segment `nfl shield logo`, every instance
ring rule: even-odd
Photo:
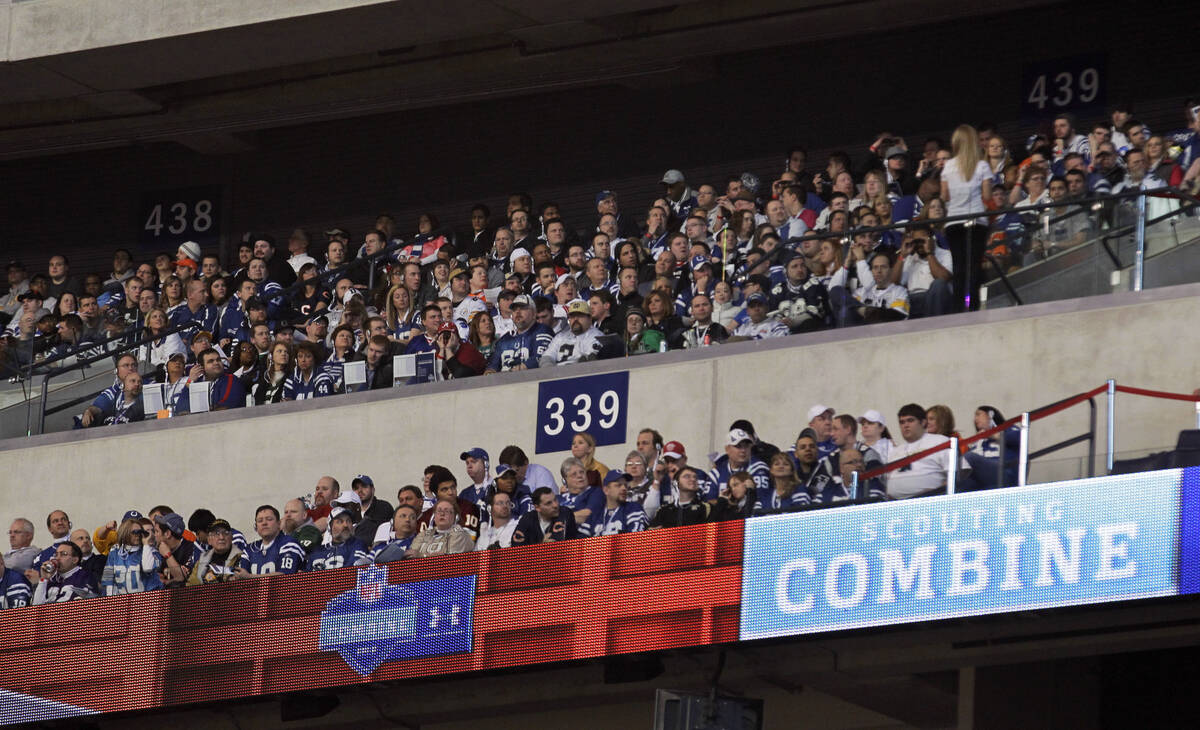
[[[357,593],[360,600],[366,604],[372,604],[377,602],[382,598],[387,579],[386,569],[381,567],[370,567],[359,572],[357,576]]]

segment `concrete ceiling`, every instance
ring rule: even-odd
[[[696,0],[664,5],[662,0],[492,0],[441,0],[432,13],[427,2],[397,0],[197,32],[154,37],[154,29],[143,29],[143,40],[92,47],[77,52],[29,57],[0,67],[0,160],[149,142],[176,141],[208,153],[232,152],[253,144],[245,133],[278,126],[604,83],[643,83],[657,76],[667,83],[681,74],[704,75],[712,69],[696,60],[750,50],[936,22],[979,13],[976,7],[953,0],[744,0]],[[1046,0],[1017,0],[1019,6],[1046,4]]]

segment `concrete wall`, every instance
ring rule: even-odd
[[[600,447],[597,458],[611,466],[619,466],[641,427],[652,427],[687,446],[693,464],[707,465],[706,453],[718,449],[731,420],[749,417],[763,438],[786,447],[803,427],[806,409],[817,401],[854,414],[876,407],[894,424],[896,410],[907,402],[949,404],[968,434],[973,409],[985,402],[1012,416],[1092,388],[1110,377],[1140,387],[1190,392],[1200,381],[1195,345],[1182,337],[1200,316],[1200,283],[1179,287],[1046,304],[729,346],[717,357],[688,352],[579,365],[552,372],[535,371],[250,409],[233,414],[207,414],[93,431],[0,441],[0,522],[22,514],[40,524],[51,508],[67,508],[77,525],[93,527],[133,508],[145,510],[162,501],[185,513],[204,505],[244,529],[252,523],[253,507],[309,492],[319,476],[329,473],[347,484],[355,473],[370,473],[385,498],[393,498],[400,485],[420,482],[422,468],[432,462],[448,466],[463,478],[458,453],[477,444],[495,455],[508,443],[521,445],[534,460],[556,471],[565,453],[533,455],[538,380],[630,369],[627,445]],[[1168,448],[1196,420],[1190,403],[1119,396],[1117,441],[1120,451]],[[1031,436],[1034,449],[1087,430],[1087,408],[1083,405],[1037,423]],[[1033,465],[1032,480],[1070,479],[1083,473],[1083,445]],[[1099,430],[1103,435],[1105,402],[1100,398]]]
[[[100,47],[142,42],[166,37],[196,33],[380,3],[387,0],[260,0],[250,3],[233,0],[205,0],[201,2],[184,2],[152,0],[25,0],[0,9],[11,29],[3,38],[6,45],[4,59],[12,61],[80,51]]]

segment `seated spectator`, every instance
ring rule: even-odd
[[[796,462],[787,453],[779,452],[771,458],[769,466],[769,486],[765,488],[755,487],[756,501],[755,512],[760,514],[794,510],[806,507],[811,503],[807,485],[797,477]],[[738,473],[751,473],[747,471],[739,471]]]
[[[586,520],[579,524],[579,533],[584,536],[612,535],[645,530],[649,519],[638,503],[627,501],[630,475],[616,470],[610,470],[606,476],[602,488],[604,500],[603,506],[593,511]]]
[[[297,542],[287,535],[282,533],[279,512],[271,505],[262,505],[255,511],[255,529],[260,538],[247,546],[235,575],[238,579],[275,573],[289,574],[297,572],[304,566],[306,558],[304,550]]]
[[[520,518],[513,533],[511,543],[515,545],[529,545],[573,539],[579,536],[574,513],[569,509],[561,509],[558,500],[552,490],[546,487],[540,487],[533,492],[532,498],[534,509]]]
[[[784,322],[768,315],[769,301],[767,295],[759,291],[755,291],[746,297],[746,307],[747,319],[734,329],[730,339],[735,341],[751,339],[755,340],[780,337],[790,334],[788,327]]]
[[[722,343],[728,339],[729,334],[725,327],[713,320],[713,303],[711,298],[708,294],[701,292],[691,296],[690,305],[691,324],[683,333],[683,347],[687,349],[699,348]]]
[[[327,475],[321,477],[314,487],[311,505],[308,509],[308,515],[317,530],[324,533],[328,526],[328,521],[334,500],[341,492],[340,485],[337,480]]]
[[[629,482],[627,499],[641,506],[648,519],[652,519],[662,503],[662,494],[659,483],[653,479],[644,454],[639,450],[633,450],[627,455],[624,465],[625,471],[631,478]],[[642,442],[642,434],[639,434],[639,448]],[[657,460],[657,450],[654,453]]]
[[[813,429],[809,427],[802,430],[798,436],[793,449],[792,457],[797,479],[806,486],[815,480],[820,459],[817,436]]]
[[[589,475],[582,461],[574,456],[565,458],[560,469],[563,485],[557,498],[563,507],[574,512],[577,523],[582,524],[596,511],[602,507],[604,499],[602,489],[589,483]]]
[[[811,275],[804,256],[797,252],[786,255],[783,260],[783,275],[770,291],[770,305],[775,316],[786,325],[791,333],[812,331],[826,326],[829,308],[827,291],[819,278]]]
[[[703,500],[698,470],[692,467],[684,467],[679,471],[675,480],[678,488],[678,496],[673,502],[662,505],[648,527],[655,528],[700,524],[709,520],[710,505]]]
[[[137,422],[144,420],[143,399],[141,398],[142,378],[136,371],[124,375],[120,387],[114,386],[102,391],[77,419],[77,428]]]
[[[884,249],[871,255],[869,263],[872,282],[861,287],[854,293],[854,299],[859,305],[848,310],[849,316],[848,324],[868,324],[905,319],[909,314],[908,292],[901,284],[891,282],[892,255]]]
[[[939,246],[928,224],[908,226],[908,232],[891,271],[890,279],[893,284],[899,284],[907,290],[911,317],[936,316],[949,313],[953,305],[953,262],[949,250]]]
[[[475,550],[487,550],[508,547],[512,544],[512,538],[517,525],[517,517],[513,515],[514,504],[509,494],[502,491],[498,491],[491,495],[487,503],[488,519],[481,527],[479,539],[475,542]],[[515,471],[509,471],[515,478]]]
[[[34,559],[31,564],[31,569],[26,572],[26,578],[32,584],[36,584],[39,579],[39,570],[42,563],[53,558],[57,552],[57,546],[61,543],[69,541],[69,536],[72,524],[69,517],[63,510],[54,510],[47,517],[47,527],[52,539],[50,546],[41,551]]]
[[[438,329],[435,350],[443,379],[458,379],[480,375],[486,371],[487,363],[477,348],[471,342],[462,340],[458,327],[450,322],[443,322]],[[390,372],[390,361],[387,366]]]
[[[837,447],[833,437],[833,424],[832,417],[836,410],[823,404],[814,404],[807,412],[808,421],[807,428],[812,430],[818,449],[819,457],[823,457],[833,452]]]
[[[515,297],[512,302],[511,307],[514,326],[514,331],[500,338],[487,366],[487,372],[503,372],[536,368],[541,358],[555,334],[544,324],[535,321],[533,303],[527,295],[522,294]]]
[[[843,483],[840,477],[842,472],[840,462],[842,453],[849,448],[856,449],[861,455],[859,462],[866,465],[866,470],[873,470],[883,465],[883,460],[871,447],[856,438],[858,425],[852,415],[842,414],[833,418],[831,434],[836,450],[821,458],[809,487],[815,502],[829,503],[852,499],[851,485]],[[859,485],[859,496],[874,499],[883,499],[886,493],[881,479],[877,477]]]
[[[511,467],[516,471],[518,482],[530,492],[540,487],[548,487],[553,489],[557,484],[551,471],[542,465],[530,463],[528,457],[520,447],[513,445],[508,445],[499,453],[499,463]]]
[[[100,581],[106,565],[106,556],[100,554],[94,550],[90,535],[86,529],[81,528],[71,531],[70,540],[80,547],[82,556],[80,566],[89,576],[89,589],[96,594],[100,594]]]
[[[30,604],[32,597],[30,586],[20,571],[7,567],[3,555],[0,555],[0,609],[24,607]]]
[[[665,351],[666,347],[666,341],[662,333],[657,330],[646,328],[646,316],[640,307],[632,306],[626,309],[625,317],[626,323],[623,339],[626,350],[629,355],[634,355]]]
[[[375,563],[393,562],[405,558],[410,547],[418,532],[418,522],[420,515],[420,508],[412,503],[401,502],[394,511],[393,518],[389,526],[387,538],[374,546],[368,556],[366,562]]]
[[[889,499],[904,499],[945,493],[947,470],[951,457],[948,449],[943,448],[932,454],[889,473],[887,480],[887,495]],[[889,463],[893,463],[933,447],[947,444],[948,437],[926,431],[926,409],[916,404],[907,404],[899,410],[898,415],[902,439],[890,452]]]
[[[925,428],[928,433],[941,435],[948,438],[960,436],[956,429],[956,422],[952,410],[946,405],[938,404],[928,408],[926,412],[926,424]]]
[[[474,549],[475,536],[463,528],[458,522],[459,505],[456,498],[440,499],[434,507],[431,524],[418,534],[414,539],[408,553],[410,557],[423,557],[468,552]]]
[[[750,473],[755,482],[756,493],[764,492],[770,489],[771,485],[770,471],[766,463],[754,457],[752,453],[754,438],[743,429],[735,428],[730,430],[727,436],[724,454],[718,457],[713,463],[713,467],[709,473],[710,483],[706,486],[712,490],[704,494],[702,498],[711,502],[727,489],[730,476],[734,473],[744,471]]]
[[[155,556],[155,566],[163,586],[168,588],[184,585],[191,571],[201,554],[200,548],[185,536],[186,527],[182,517],[173,511],[153,517],[154,532],[152,545],[157,552]]]
[[[5,564],[9,570],[16,570],[23,575],[33,569],[35,561],[42,550],[32,544],[35,531],[33,523],[25,518],[16,518],[10,526],[8,534],[11,549],[3,554]]]
[[[339,507],[331,513],[331,543],[317,549],[308,557],[306,569],[312,571],[334,569],[350,565],[357,565],[367,559],[366,546],[355,535],[356,518],[354,511]]]
[[[478,536],[482,518],[481,512],[472,500],[460,496],[456,479],[449,470],[441,466],[430,466],[432,471],[429,475],[429,487],[434,499],[434,504],[424,511],[418,520],[421,527],[426,527],[432,524],[436,502],[443,499],[449,499],[455,501],[458,506],[456,513],[458,523],[465,528],[473,540]]]
[[[40,566],[37,586],[32,599],[33,605],[62,602],[94,597],[95,593],[89,587],[90,577],[80,565],[82,553],[78,545],[68,540],[57,545],[54,556]]]
[[[587,473],[587,483],[593,486],[600,486],[609,470],[607,466],[595,459],[596,442],[594,437],[586,432],[579,432],[572,438],[571,449],[572,455],[581,461]]]
[[[187,584],[191,586],[234,581],[238,576],[238,572],[245,552],[233,542],[234,530],[225,519],[216,519],[208,526],[207,535],[209,547],[200,557],[190,573]]]
[[[208,393],[209,411],[215,411],[245,407],[246,399],[246,390],[240,379],[231,373],[227,373],[218,352],[212,347],[201,352],[198,358],[201,374],[199,378],[193,378],[193,382],[205,382],[212,383]],[[185,413],[190,412],[190,397],[191,385],[181,397],[178,406],[178,412]]]
[[[748,472],[736,472],[730,476],[728,487],[718,498],[716,502],[712,507],[710,514],[710,521],[725,521],[737,519],[745,519],[754,515],[758,501],[753,479]]]
[[[299,498],[295,498],[285,502],[282,520],[282,531],[298,542],[304,550],[307,556],[322,544],[322,532],[318,530],[308,513],[308,507],[304,500]],[[238,547],[244,551],[245,544],[244,539]]]
[[[1026,265],[1053,255],[1063,250],[1083,244],[1092,235],[1093,217],[1083,207],[1076,205],[1067,205],[1060,207],[1047,209],[1042,215],[1048,216],[1047,231],[1040,227],[1034,231],[1030,253],[1025,258]],[[1068,200],[1068,187],[1066,179],[1060,176],[1054,176],[1049,182],[1047,189],[1051,202],[1061,203]]]
[[[1020,428],[1014,424],[995,436],[975,441],[963,457],[972,470],[957,491],[971,491],[1016,485],[1018,481],[1018,454],[1020,438]],[[995,407],[981,404],[974,413],[974,426],[977,433],[992,429],[1007,420]],[[1001,438],[1005,455],[1003,475],[999,474],[1000,468]]]
[[[393,507],[387,501],[377,498],[375,485],[371,477],[364,475],[356,475],[352,481],[352,489],[360,499],[361,518],[355,530],[355,535],[366,548],[374,544],[374,536],[380,527],[389,523],[393,515]]]
[[[603,333],[594,326],[588,304],[582,300],[575,300],[566,304],[568,327],[553,337],[540,358],[540,366],[545,367],[591,360],[596,358],[601,348],[600,338]]]
[[[876,452],[881,460],[886,463],[889,459],[890,450],[894,445],[893,440],[886,426],[885,419],[879,411],[871,409],[864,412],[858,422],[862,432],[862,442]]]
[[[496,494],[504,494],[508,496],[511,503],[511,513],[514,521],[524,514],[532,509],[531,493],[527,486],[520,483],[516,470],[511,467],[500,465],[497,469],[497,474],[495,479],[486,491],[485,503],[479,508],[486,513],[487,505]]]

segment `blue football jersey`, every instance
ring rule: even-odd
[[[574,511],[589,509],[593,514],[599,510],[603,510],[605,505],[605,495],[600,487],[590,486],[576,496],[566,492],[558,495],[560,507]]]
[[[156,570],[144,571],[142,567],[143,548],[139,547],[135,548],[123,545],[115,547],[109,552],[106,565],[103,571],[100,585],[102,594],[108,596],[142,592],[162,588],[162,583]]]
[[[297,572],[302,569],[306,562],[306,554],[298,542],[284,533],[280,533],[269,546],[264,547],[263,540],[257,540],[248,546],[241,559],[241,567],[251,573],[257,575],[276,573],[289,574]]]
[[[12,569],[5,569],[0,577],[0,609],[23,607],[30,605],[32,598],[32,591],[27,581],[21,573]]]
[[[308,559],[306,569],[312,571],[333,569],[356,564],[367,557],[367,552],[362,542],[356,538],[352,538],[340,544],[332,543],[316,550]]]
[[[648,523],[647,515],[637,503],[624,502],[614,509],[601,508],[592,512],[587,520],[578,526],[579,534],[587,536],[612,535],[645,530]]]
[[[766,490],[771,488],[769,468],[765,462],[752,457],[746,466],[736,469],[731,469],[728,455],[722,455],[713,462],[714,466],[709,473],[709,477],[716,491],[705,498],[714,499],[727,488],[731,474],[740,471],[748,471],[753,480],[756,490]]]
[[[555,335],[549,328],[540,323],[535,323],[523,333],[512,332],[500,338],[488,363],[488,368],[497,372],[510,371],[518,364],[523,364],[528,369],[537,368],[540,358]]]

